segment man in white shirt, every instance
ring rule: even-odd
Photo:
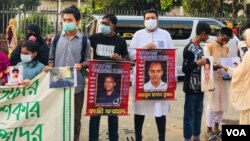
[[[166,83],[162,81],[163,70],[161,62],[157,61],[153,61],[155,62],[151,62],[149,66],[148,74],[150,78],[150,80],[146,83],[144,85],[144,91],[149,91],[153,92],[158,91],[166,91],[167,87],[167,84]]]
[[[135,60],[136,48],[155,49],[173,48],[174,47],[172,39],[169,33],[169,32],[166,31],[157,27],[159,22],[158,19],[158,14],[156,10],[151,9],[144,12],[144,21],[145,29],[142,29],[136,32],[133,37],[131,41],[129,55],[130,59]],[[142,139],[142,134],[141,136],[145,115],[151,115],[155,116],[158,131],[159,137],[159,141],[165,141],[166,121],[166,116],[169,110],[169,108],[170,104],[168,100],[151,100],[143,101],[145,100],[141,100],[139,101],[135,101],[134,104],[134,122],[136,141],[141,141]],[[135,96],[135,87],[136,89],[135,78],[132,83],[132,92]]]

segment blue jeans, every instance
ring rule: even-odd
[[[197,136],[199,136],[201,131],[201,124],[203,108],[203,100],[204,94],[202,93],[197,93],[195,94],[185,94],[184,114],[184,118],[183,123],[184,129],[183,127],[184,137],[186,139],[191,139],[192,135]]]
[[[99,132],[100,120],[101,116],[92,116],[90,117],[89,130],[89,141],[98,141],[99,139]],[[118,116],[112,115],[113,116],[108,116],[108,127],[109,137],[109,141],[118,141],[119,136],[118,135]]]

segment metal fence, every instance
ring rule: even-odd
[[[17,20],[18,37],[23,39],[23,32],[26,25],[30,23],[34,23],[38,24],[41,28],[42,35],[46,38],[48,34],[61,32],[62,28],[61,16],[60,12],[57,12],[57,7],[53,8],[48,8],[42,7],[44,8],[30,7],[11,6],[1,5],[0,3],[0,39],[2,38],[3,39],[5,35],[5,31],[7,26],[8,26],[9,19],[14,18]],[[231,16],[226,14],[220,15],[222,14],[217,14],[217,12],[213,13],[209,12],[211,13],[195,13],[191,14],[192,16],[197,17],[205,17],[214,18],[220,21],[234,20],[234,22],[241,23],[245,20],[244,17],[241,19],[233,19],[229,17]],[[125,9],[116,10],[112,9],[104,9],[106,10],[96,11],[93,14],[98,14],[103,15],[108,13],[112,13],[118,15],[143,15],[143,10]],[[86,32],[86,25],[92,20],[91,16],[92,14],[88,13],[82,14],[82,19],[80,27],[80,29],[83,33]],[[162,11],[158,11],[159,15],[168,16],[176,16]],[[176,15],[179,16],[189,16],[191,15],[187,15],[183,14],[184,15]]]
[[[0,26],[1,24],[0,31],[0,38],[3,38],[5,34],[6,26],[7,28],[10,19],[12,18],[16,19],[17,23],[18,38],[22,38],[24,29],[25,28],[27,24],[34,23],[38,24],[40,26],[42,35],[45,36],[48,34],[61,30],[61,25],[60,23],[61,17],[59,13],[58,14],[56,8],[51,9],[46,8],[42,9],[33,8],[26,8],[20,9],[20,7],[12,6],[6,6],[2,5],[0,8]]]

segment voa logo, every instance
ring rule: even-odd
[[[246,136],[245,130],[243,129],[226,129],[227,135],[228,136],[232,136],[230,135],[237,136]]]

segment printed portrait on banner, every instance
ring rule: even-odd
[[[97,77],[98,78],[97,89],[96,104],[109,105],[115,106],[119,106],[121,97],[120,98],[121,82],[121,76],[122,74],[103,73],[99,73]]]
[[[87,102],[86,111],[86,115],[90,116],[93,115],[127,115],[128,113],[128,100],[129,96],[130,78],[130,62],[124,61],[125,62],[109,61],[100,61],[94,60],[89,62],[89,70],[88,85]]]
[[[136,100],[169,100],[174,99],[174,94],[176,86],[175,82],[176,80],[176,66],[175,53],[175,49],[155,49],[151,50],[145,49],[137,49],[136,58]]]

